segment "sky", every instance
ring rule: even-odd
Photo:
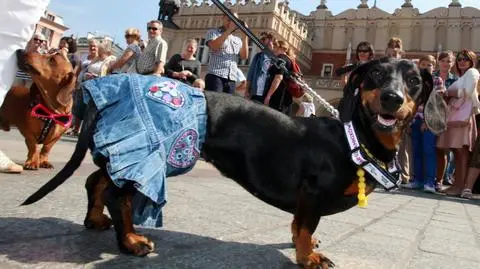
[[[70,29],[64,35],[84,36],[89,32],[95,32],[101,35],[108,35],[114,37],[117,43],[124,46],[123,34],[126,28],[135,27],[141,30],[142,36],[146,36],[146,22],[150,20],[158,18],[158,0],[77,0],[50,0],[49,9],[58,15],[63,17],[64,22]],[[349,8],[355,8],[360,4],[361,0],[327,0],[326,4],[330,11],[335,15]],[[290,0],[290,7],[304,14],[308,14],[316,9],[321,0]],[[418,8],[421,13],[437,7],[447,7],[451,0],[437,0],[433,1],[417,0],[412,0],[413,7]],[[391,13],[405,2],[402,0],[377,0],[377,7]],[[480,0],[459,0],[463,6],[472,6],[480,9]],[[375,0],[368,0],[369,6],[373,6]]]

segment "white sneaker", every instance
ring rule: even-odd
[[[23,167],[15,163],[7,156],[0,150],[0,172],[7,173],[20,173],[23,171]]]
[[[425,192],[434,194],[436,193],[435,186],[432,184],[425,184],[423,188]]]

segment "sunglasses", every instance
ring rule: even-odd
[[[135,37],[136,35],[131,34],[127,34],[126,33],[125,38]],[[156,29],[156,28],[155,27],[155,29]]]
[[[147,27],[147,30],[149,31],[153,30],[154,31],[156,31],[160,29],[156,27]]]
[[[72,114],[56,114],[41,104],[38,104],[32,108],[31,112],[31,116],[36,118],[43,119],[50,119],[54,121],[57,124],[63,127],[67,128],[71,125],[72,121]]]
[[[467,57],[461,56],[459,56],[455,59],[459,62],[464,61],[469,61],[471,60]]]
[[[37,38],[33,38],[34,41],[36,42],[40,41],[41,42],[45,41]]]
[[[368,53],[371,51],[368,49],[359,49],[358,52],[361,53]]]

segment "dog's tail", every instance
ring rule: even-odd
[[[33,194],[24,201],[21,205],[28,205],[36,202],[44,197],[66,181],[80,166],[84,158],[89,147],[90,140],[92,136],[95,125],[97,112],[96,106],[91,101],[87,107],[86,111],[84,115],[84,121],[78,139],[75,149],[70,159],[62,169],[49,181]]]

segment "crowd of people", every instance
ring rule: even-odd
[[[286,41],[278,40],[270,33],[261,33],[261,42],[275,54],[277,60],[285,62],[283,67],[273,63],[271,55],[263,51],[253,56],[246,77],[238,66],[239,59],[249,59],[248,40],[244,34],[234,35],[237,30],[236,25],[227,16],[223,16],[219,27],[207,31],[205,37],[210,53],[206,75],[203,79],[201,73],[201,64],[196,58],[198,44],[195,38],[186,39],[183,49],[175,53],[167,60],[168,44],[162,37],[163,26],[161,21],[154,20],[147,23],[148,40],[143,47],[139,29],[130,28],[125,31],[125,39],[128,46],[119,58],[112,55],[111,44],[94,39],[88,40],[89,52],[82,58],[77,56],[75,38],[63,36],[57,49],[46,48],[46,38],[40,34],[35,34],[28,44],[26,50],[41,53],[64,53],[70,60],[78,77],[77,86],[74,96],[73,114],[79,114],[83,109],[81,83],[87,80],[118,73],[135,73],[149,75],[167,76],[202,90],[221,92],[232,94],[238,93],[255,102],[269,106],[288,115],[307,116],[315,115],[315,107],[312,97],[307,94],[300,98],[293,98],[288,89],[286,72],[292,72],[296,56]],[[462,50],[455,55],[450,51],[440,52],[438,56],[424,55],[418,61],[419,68],[427,70],[433,75],[436,87],[435,91],[443,97],[448,107],[447,129],[440,133],[430,130],[424,120],[423,107],[419,108],[410,127],[403,137],[398,156],[402,172],[401,177],[405,187],[422,190],[433,193],[439,192],[471,199],[473,186],[480,172],[480,142],[477,138],[477,122],[475,117],[479,112],[478,86],[479,76],[476,54],[469,50]],[[360,42],[356,48],[353,68],[376,58],[374,47],[369,42]],[[401,39],[394,37],[389,40],[384,55],[388,57],[399,58],[405,57]],[[82,122],[77,118],[68,134],[77,135]],[[348,82],[348,67],[344,73],[344,82]],[[293,103],[297,105],[294,113],[292,109]],[[20,72],[16,77],[23,78]],[[448,189],[443,185],[451,185]]]

